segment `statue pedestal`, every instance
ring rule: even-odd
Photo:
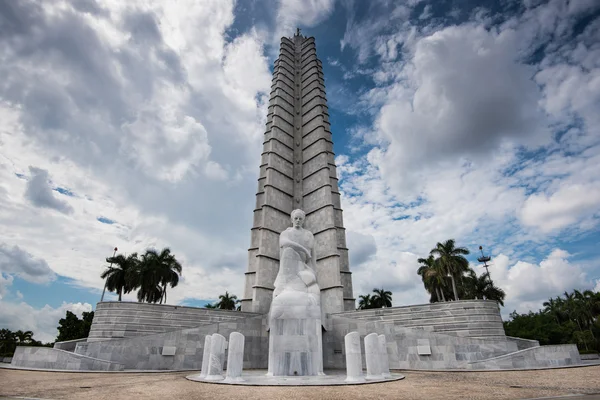
[[[321,311],[319,305],[309,304],[306,294],[292,291],[284,291],[274,299],[271,310],[270,321],[269,354],[269,367],[267,376],[314,376],[323,374]]]

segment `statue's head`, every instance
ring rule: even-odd
[[[302,209],[297,209],[292,211],[291,216],[291,220],[294,227],[302,227],[305,219],[305,213]]]

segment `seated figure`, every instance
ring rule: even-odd
[[[320,290],[317,282],[316,269],[316,258],[314,252],[314,238],[311,232],[303,228],[305,213],[301,210],[294,210],[291,214],[292,226],[280,234],[280,267],[274,284],[275,288],[269,316],[270,335],[269,344],[269,375],[282,376],[307,375],[322,375],[322,348]]]

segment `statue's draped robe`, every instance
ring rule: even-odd
[[[289,228],[280,234],[280,264],[279,271],[274,284],[275,288],[269,316],[270,335],[269,344],[269,375],[280,376],[309,375],[317,375],[323,373],[320,291],[316,278],[313,235],[307,230],[294,228]]]

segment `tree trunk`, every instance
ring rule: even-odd
[[[457,301],[459,300],[458,296],[457,291],[455,280],[452,274],[450,274],[450,277],[452,284],[455,300]]]
[[[446,302],[443,288],[439,288],[439,289],[441,296],[442,302]]]
[[[438,301],[438,302],[442,302],[443,297],[441,293],[441,291],[439,287],[436,287],[436,294]]]
[[[121,302],[122,300],[122,289],[123,288],[119,289],[119,294],[118,301]]]

